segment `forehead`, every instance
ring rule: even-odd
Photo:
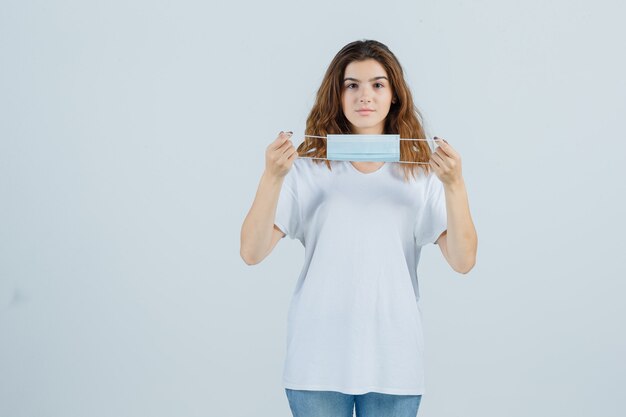
[[[375,77],[382,76],[386,76],[387,78],[387,73],[382,65],[377,61],[373,59],[369,59],[364,61],[353,61],[347,65],[344,74],[344,78],[348,77],[360,79],[361,81],[365,81]]]

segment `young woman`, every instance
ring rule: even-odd
[[[282,381],[294,417],[351,417],[356,406],[356,416],[416,416],[424,389],[423,343],[417,269],[422,246],[431,243],[438,244],[445,259],[455,271],[465,274],[474,266],[477,248],[477,235],[471,218],[459,153],[445,141],[438,140],[434,153],[425,141],[400,141],[400,160],[414,163],[326,160],[326,134],[399,134],[401,138],[425,138],[420,113],[415,107],[400,64],[395,56],[385,45],[373,40],[351,42],[341,49],[330,63],[307,121],[304,141],[296,150],[291,140],[292,132],[283,132],[266,148],[264,172],[254,201],[241,229],[241,256],[248,265],[260,263],[284,236],[299,239],[305,248],[305,260],[289,306],[286,356]]]

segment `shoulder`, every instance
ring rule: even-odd
[[[310,158],[302,157],[295,159],[290,172],[293,171],[293,175],[302,178],[310,176],[317,176],[326,172],[329,173],[332,171],[328,169],[328,167],[325,161],[319,160],[314,160]],[[331,166],[334,171],[338,165],[332,163],[336,161],[331,161]]]
[[[306,180],[306,178],[310,177],[312,168],[311,165],[311,160],[304,158],[296,158],[287,174],[285,176],[284,183],[288,184],[292,189],[299,188],[296,186]]]
[[[442,188],[443,184],[439,178],[434,171],[434,170],[430,169],[432,170],[428,173],[426,180],[429,188],[433,189],[438,188]]]

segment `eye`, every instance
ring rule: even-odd
[[[375,83],[375,85],[381,85],[379,86],[383,87],[385,86],[381,83]]]
[[[358,85],[356,83],[353,83],[346,85],[346,88],[350,89],[351,86],[356,85]]]

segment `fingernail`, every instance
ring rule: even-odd
[[[283,134],[284,132],[285,131],[281,131],[280,134]]]
[[[448,141],[444,139],[442,140],[447,143],[448,143]]]

